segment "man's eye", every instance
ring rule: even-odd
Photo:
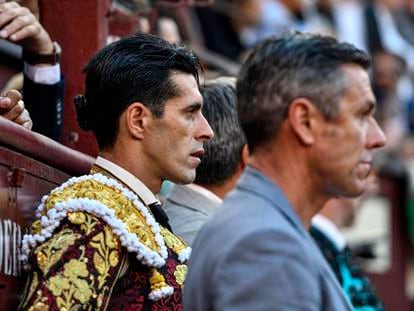
[[[195,119],[195,118],[197,114],[197,110],[191,109],[192,110],[188,110],[186,114],[186,118],[191,119]]]
[[[193,114],[197,113],[199,109],[200,108],[195,107],[193,108],[191,108],[187,110],[188,113]]]
[[[360,117],[362,118],[371,117],[369,116],[373,115],[373,110],[371,109],[367,109],[365,110],[360,113]]]

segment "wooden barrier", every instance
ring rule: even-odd
[[[0,117],[0,248],[0,294],[1,310],[16,310],[18,300],[23,288],[25,278],[19,258],[21,237],[27,230],[29,225],[33,222],[36,208],[43,196],[65,181],[72,175],[80,175],[88,172],[93,162],[93,158],[68,148],[50,139],[39,134],[30,132],[22,127]]]

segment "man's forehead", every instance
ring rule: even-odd
[[[176,98],[172,98],[171,100],[178,103],[180,102],[184,105],[188,105],[192,103],[202,103],[202,98],[197,81],[193,75],[186,73],[174,73],[171,78],[176,87],[178,91],[178,95]]]
[[[345,81],[349,83],[366,84],[366,83],[370,84],[370,80],[369,78],[368,71],[364,68],[357,64],[354,64],[350,63],[352,64],[345,64],[340,67],[340,69],[343,73],[345,77]]]
[[[367,71],[363,68],[357,65],[354,65],[343,65],[341,68],[344,74],[344,97],[348,97],[356,101],[360,101],[364,102],[368,101],[375,102],[375,97],[372,88],[370,79]]]
[[[195,78],[192,74],[180,72],[173,72],[170,77],[170,78],[175,85],[180,91],[182,93],[190,92],[195,90],[196,88],[198,91],[199,87],[198,84]]]

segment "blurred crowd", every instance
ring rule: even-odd
[[[409,0],[247,0],[217,0],[212,7],[200,7],[195,9],[202,33],[205,45],[208,49],[224,56],[228,59],[242,61],[250,48],[263,38],[287,30],[296,30],[335,36],[341,41],[349,42],[370,54],[373,62],[372,80],[378,103],[377,118],[387,135],[388,139],[387,149],[399,152],[404,145],[404,138],[413,133],[414,125],[413,79],[414,75],[414,2]]]
[[[249,51],[259,41],[268,36],[288,30],[295,30],[335,36],[340,41],[350,42],[371,55],[373,64],[371,74],[373,86],[378,103],[377,119],[388,137],[387,150],[393,153],[408,155],[414,154],[411,143],[405,143],[414,130],[414,37],[413,33],[414,23],[414,2],[409,0],[221,0],[209,1],[199,0],[191,1],[195,6],[185,7],[185,13],[178,14],[175,6],[160,6],[155,17],[150,9],[154,2],[145,0],[114,0],[112,6],[114,11],[128,11],[139,16],[139,29],[148,32],[152,32],[171,42],[185,43],[193,48],[211,71],[207,70],[206,76],[215,77],[223,74],[232,75],[236,74],[237,66],[242,63]],[[37,16],[38,12],[37,1],[25,0],[20,3],[26,6]],[[22,78],[19,83],[11,83],[4,89],[21,89]],[[215,74],[210,73],[216,70],[218,66],[226,69]],[[108,39],[109,43],[119,38],[111,35]],[[203,51],[209,52],[206,57]]]

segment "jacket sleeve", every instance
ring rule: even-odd
[[[62,78],[57,84],[49,85],[36,83],[26,76],[24,76],[23,95],[24,100],[33,122],[33,131],[40,133],[53,139],[58,140],[60,136],[63,123],[63,113],[64,81]]]
[[[28,281],[20,306],[20,310],[103,310],[108,302],[113,287],[126,261],[126,257],[122,250],[118,237],[113,233],[111,227],[100,219],[85,212],[73,212],[63,221],[52,237],[35,248],[31,253],[29,261],[31,265],[31,270]]]

